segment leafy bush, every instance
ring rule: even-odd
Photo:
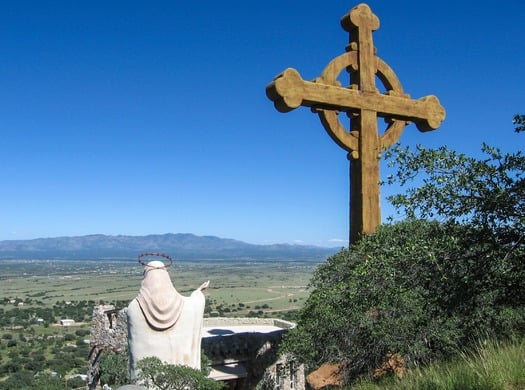
[[[5,380],[0,383],[0,389],[5,390],[10,389],[8,390],[15,389],[24,389],[31,388],[31,384],[33,379],[33,376],[31,372],[25,370],[21,370],[16,372],[11,375]]]
[[[130,383],[129,370],[129,356],[127,350],[120,352],[104,351],[101,356],[100,361],[100,383],[115,386],[124,385]],[[170,369],[167,364],[162,364],[158,358],[152,364],[149,359],[147,362],[141,364],[146,366],[146,372],[148,375],[155,376],[164,368],[166,368],[168,373]],[[201,370],[202,376],[206,377],[210,373],[211,369],[209,366],[211,362],[205,353],[201,350]]]
[[[124,385],[130,382],[128,363],[128,355],[127,351],[117,353],[110,351],[104,351],[100,359],[100,383],[105,384],[109,384],[112,386]]]
[[[162,363],[157,357],[149,357],[140,360],[136,365],[139,371],[138,378],[141,383],[148,388],[155,386],[162,390],[185,390],[189,389],[202,390],[218,390],[223,388],[222,384],[206,377],[202,371],[193,369],[189,367],[180,365],[173,365]]]
[[[504,260],[485,243],[475,241],[476,231],[470,225],[449,224],[420,220],[409,220],[399,223],[381,226],[376,233],[365,237],[349,249],[345,249],[330,258],[315,271],[311,283],[313,290],[299,316],[298,326],[285,339],[282,349],[297,355],[312,367],[327,361],[345,361],[347,378],[352,379],[362,374],[370,374],[383,363],[388,353],[400,353],[407,365],[425,364],[454,355],[460,346],[469,346],[478,334],[501,336],[523,331],[525,322],[525,306],[522,299],[516,299],[521,273],[509,274]]]
[[[397,168],[397,172],[389,177],[388,182],[406,186],[411,183],[418,183],[416,187],[406,189],[404,193],[388,198],[398,210],[411,218],[437,218],[442,221],[467,224],[475,228],[477,237],[472,237],[474,243],[486,242],[489,250],[497,249],[507,260],[520,259],[524,256],[525,238],[525,154],[521,151],[504,153],[497,148],[484,144],[481,148],[484,157],[480,159],[473,158],[449,149],[445,146],[435,149],[429,149],[419,146],[414,150],[397,146],[386,155]],[[514,119],[517,134],[525,130],[525,116],[516,115]],[[523,271],[522,262],[512,264],[508,262],[504,266],[510,266],[509,273]]]
[[[83,337],[86,336],[90,334],[90,331],[86,329],[78,329],[75,331],[75,335],[79,337]]]
[[[284,349],[296,354],[312,366],[328,361],[344,361],[348,378],[371,373],[385,362],[387,355],[400,354],[407,365],[425,364],[454,355],[460,347],[470,347],[479,336],[499,338],[525,334],[525,266],[525,156],[522,152],[502,153],[499,149],[483,144],[484,159],[475,159],[445,148],[429,149],[418,146],[415,151],[398,146],[388,153],[398,170],[387,182],[404,186],[422,176],[418,186],[390,198],[395,207],[407,217],[405,221],[380,227],[375,234],[364,237],[349,249],[344,249],[318,268],[311,281],[312,293],[299,315],[299,325],[285,340]],[[525,115],[513,118],[517,133],[525,131]]]

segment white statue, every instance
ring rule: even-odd
[[[171,282],[167,268],[171,263],[167,265],[160,261],[152,261],[146,264],[141,261],[141,256],[148,255],[160,255],[172,260],[167,255],[148,253],[139,256],[139,261],[144,267],[144,276],[138,296],[129,304],[127,312],[128,320],[128,341],[130,360],[130,375],[132,380],[136,380],[136,363],[146,357],[157,357],[164,362],[176,365],[185,365],[195,369],[200,369],[201,359],[201,337],[205,298],[202,291],[209,286],[209,281],[204,283],[188,297],[180,295]]]

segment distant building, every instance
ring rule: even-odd
[[[87,379],[87,375],[83,374],[69,374],[71,375],[66,375],[66,377],[68,380],[76,378],[78,378],[84,381],[88,380]]]
[[[60,325],[65,327],[70,326],[75,324],[75,321],[72,319],[61,319],[59,322]]]

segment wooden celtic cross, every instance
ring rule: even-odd
[[[379,28],[379,20],[366,4],[359,4],[341,19],[341,24],[350,36],[350,42],[345,53],[333,59],[326,67],[320,76],[312,81],[305,81],[295,69],[289,68],[279,75],[266,88],[267,95],[274,103],[277,110],[281,112],[288,112],[300,106],[310,107],[318,114],[325,129],[337,144],[348,152],[350,163],[350,244],[354,243],[362,234],[373,233],[381,221],[379,187],[380,183],[379,168],[380,153],[397,141],[406,125],[413,121],[420,131],[430,131],[438,128],[445,117],[445,111],[436,96],[428,96],[415,100],[405,93],[395,73],[383,60],[376,56],[371,33]],[[337,79],[344,69],[350,73],[350,85],[344,88]],[[350,127],[348,132],[337,117],[342,111],[350,117]],[[388,125],[383,134],[378,133],[378,117],[384,118]],[[376,87],[376,76],[386,91],[381,94]]]

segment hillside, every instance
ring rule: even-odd
[[[168,254],[177,259],[252,259],[256,260],[273,259],[303,259],[321,260],[337,252],[341,248],[328,248],[312,246],[282,244],[264,245],[255,245],[232,239],[228,239],[211,236],[199,236],[192,234],[184,233],[170,234],[134,236],[117,235],[119,236],[101,235],[102,234],[72,237],[43,238],[27,240],[10,240],[0,241],[0,259],[26,258],[33,259],[66,259],[133,258],[144,252],[160,252]]]

